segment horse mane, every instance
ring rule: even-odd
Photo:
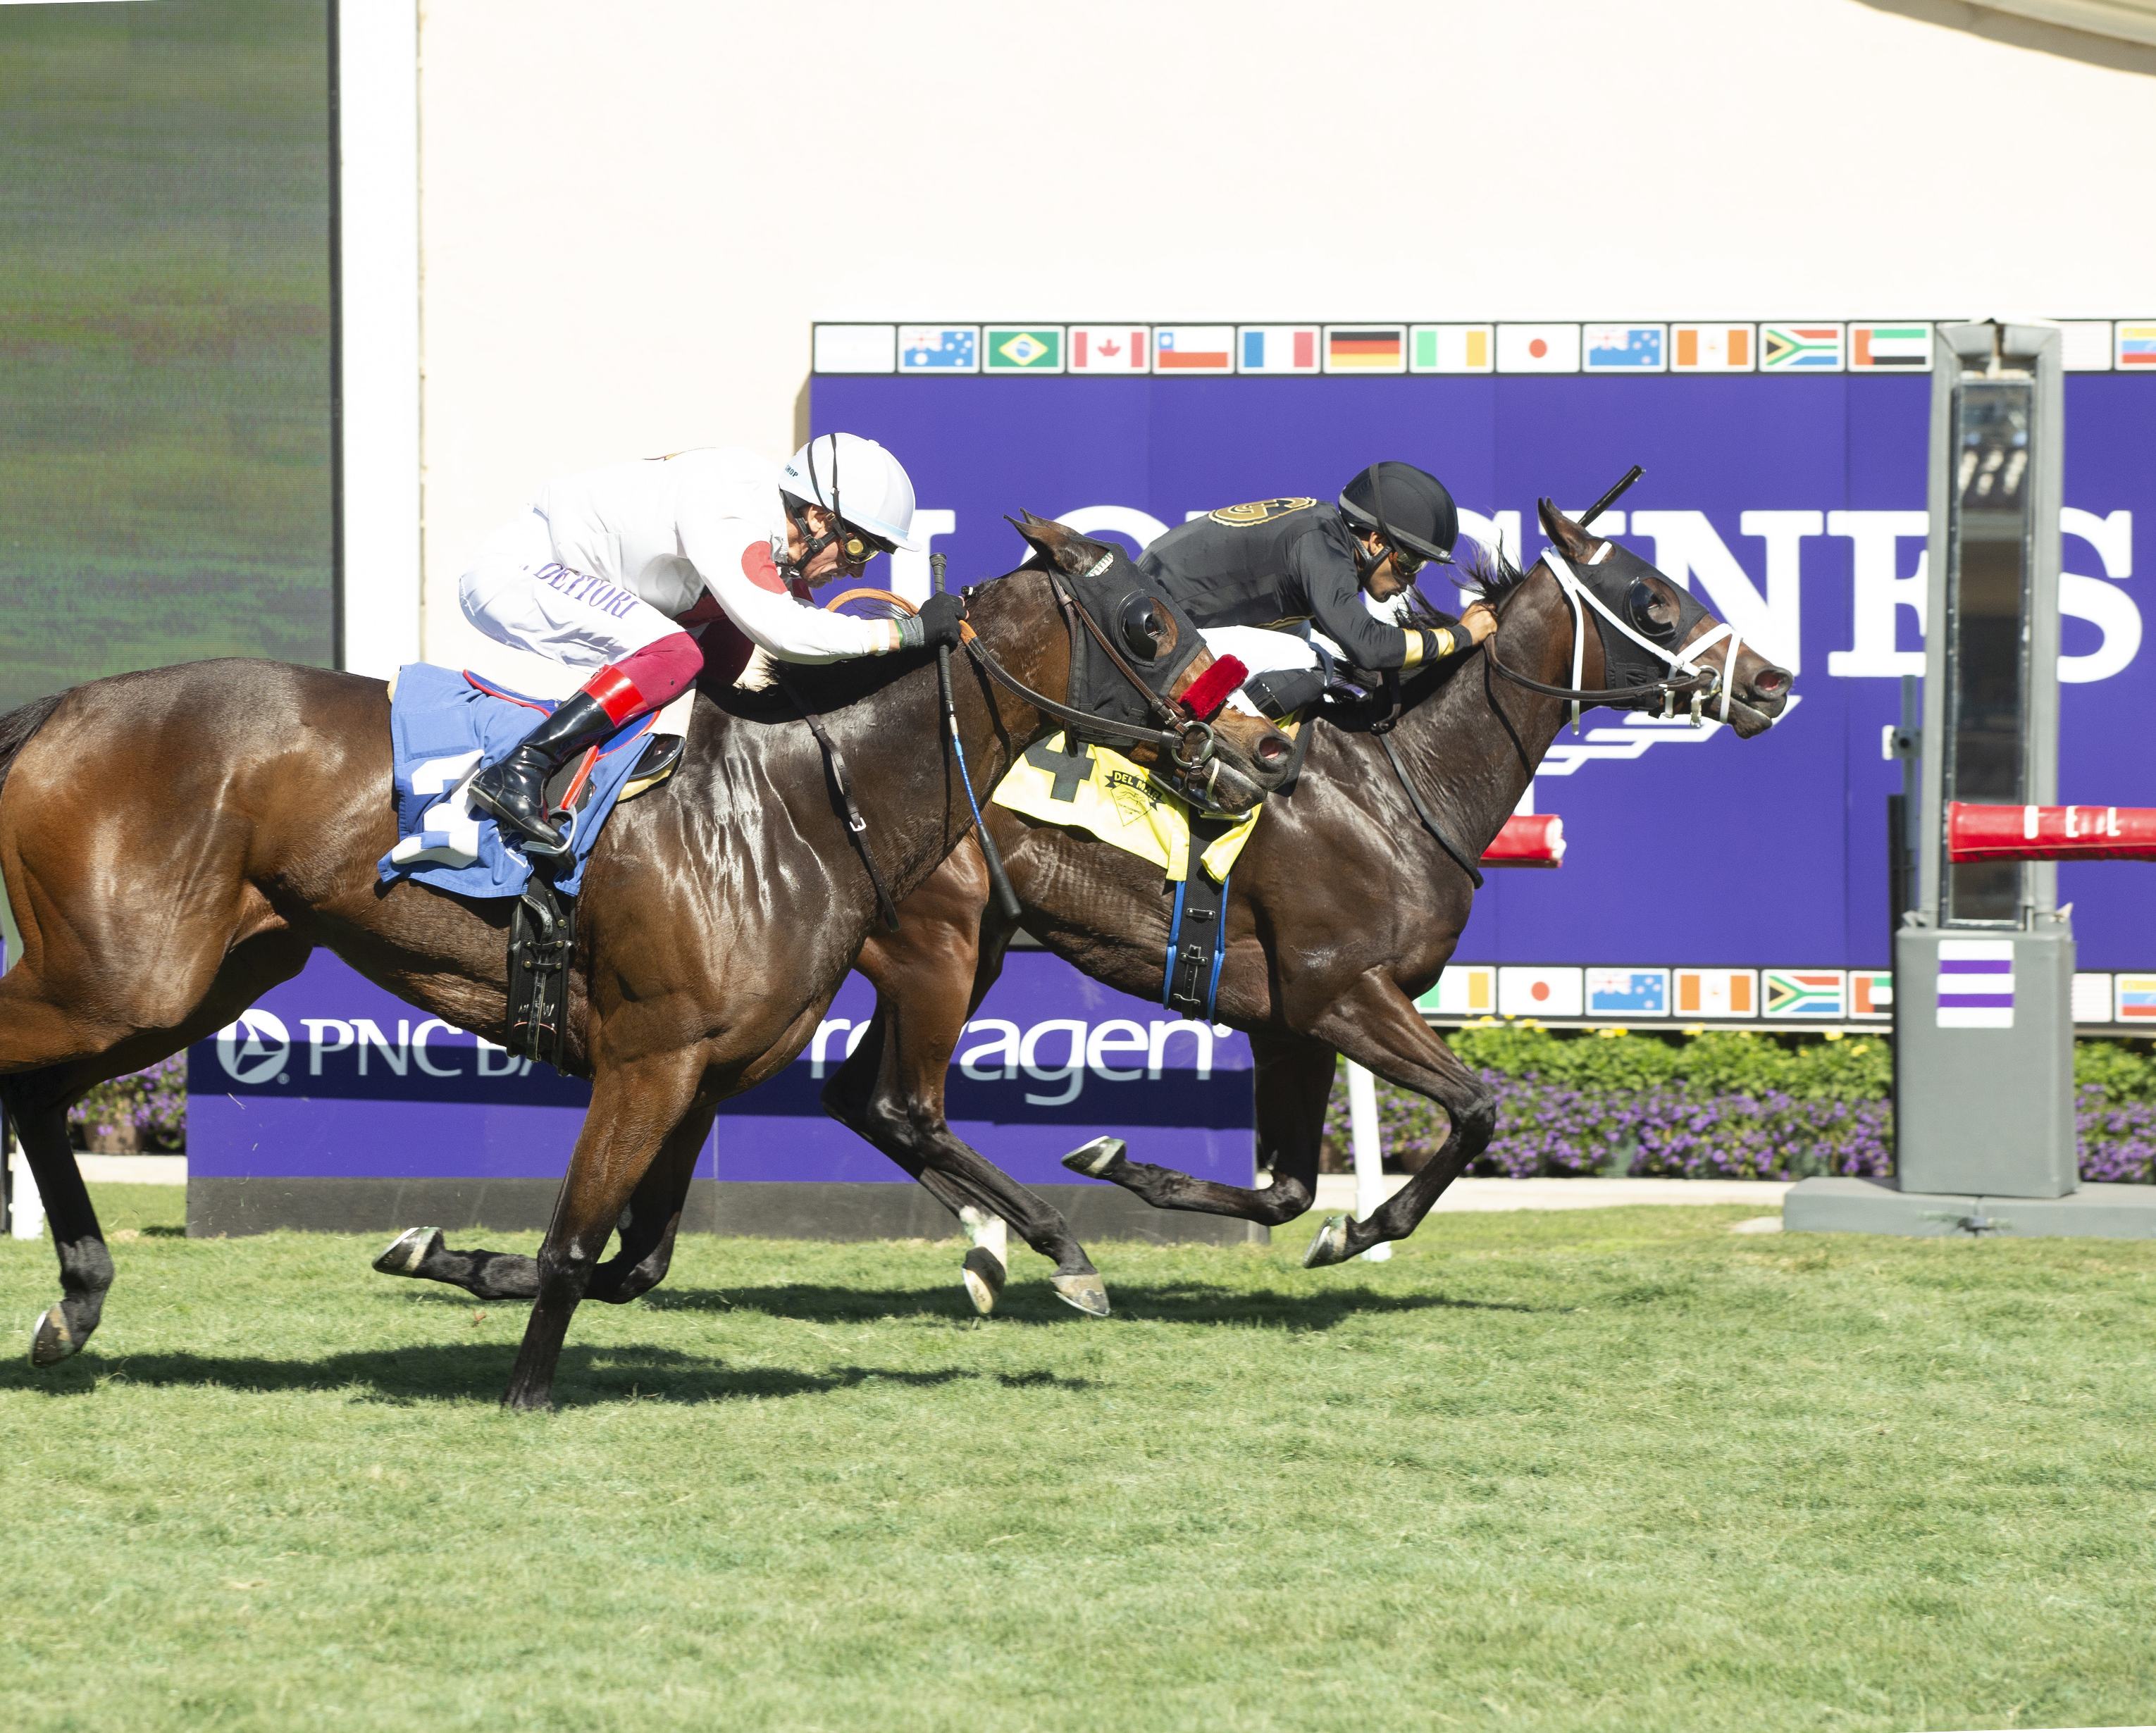
[[[36,700],[0,716],[0,788],[4,788],[6,777],[20,751],[69,695],[64,691]]]
[[[1471,563],[1460,568],[1483,600],[1498,608],[1525,583],[1527,573],[1508,559],[1501,541],[1493,546],[1478,544],[1479,553]]]

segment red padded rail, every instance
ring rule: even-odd
[[[1481,863],[1484,867],[1517,867],[1556,868],[1561,865],[1566,846],[1560,816],[1550,814],[1509,818],[1496,838],[1481,857]]]
[[[2088,806],[2005,806],[1952,802],[1948,807],[1948,833],[1950,859],[1956,863],[2005,860],[2156,860],[2156,809]]]

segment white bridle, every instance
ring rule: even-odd
[[[1733,692],[1733,664],[1743,641],[1727,623],[1717,623],[1712,631],[1674,651],[1651,640],[1630,627],[1575,576],[1553,546],[1543,551],[1540,561],[1548,567],[1571,605],[1574,618],[1572,684],[1575,691],[1582,689],[1586,623],[1581,606],[1583,599],[1625,637],[1665,662],[1674,674],[1691,677],[1712,674],[1721,687],[1718,721],[1727,723]],[[1703,667],[1697,659],[1725,638],[1727,641],[1723,665],[1719,672]],[[1707,695],[1696,690],[1691,695],[1691,720],[1693,728],[1702,725],[1702,711]],[[1571,722],[1578,735],[1584,700],[1571,700]],[[1674,718],[1674,692],[1665,692],[1663,719]],[[1612,544],[1605,541],[1588,564],[1598,564],[1609,555]]]

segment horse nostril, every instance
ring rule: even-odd
[[[1291,749],[1288,743],[1276,736],[1268,736],[1260,741],[1257,749],[1257,756],[1260,763],[1268,767],[1276,765],[1288,756]]]
[[[1757,674],[1750,683],[1755,691],[1763,695],[1770,695],[1779,692],[1788,685],[1790,678],[1786,671],[1775,668],[1768,668]]]

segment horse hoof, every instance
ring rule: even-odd
[[[976,1247],[968,1252],[962,1265],[962,1280],[977,1313],[984,1315],[992,1313],[1006,1279],[1006,1266],[983,1248]]]
[[[30,1359],[33,1365],[39,1368],[53,1366],[73,1355],[79,1346],[68,1329],[60,1307],[57,1304],[34,1320],[31,1334]]]
[[[424,1227],[408,1230],[395,1239],[372,1264],[377,1272],[399,1276],[416,1276],[422,1264],[431,1253],[444,1248],[444,1237],[439,1228]]]
[[[1090,1316],[1105,1317],[1110,1315],[1110,1306],[1104,1284],[1096,1273],[1081,1275],[1057,1275],[1052,1278],[1052,1285],[1058,1297],[1069,1305]],[[1105,1139],[1104,1142],[1115,1142],[1113,1139]]]
[[[1105,1136],[1090,1141],[1061,1158],[1061,1164],[1072,1172],[1094,1177],[1101,1177],[1109,1166],[1122,1156],[1127,1147],[1125,1141],[1116,1137]]]
[[[1348,1248],[1349,1218],[1345,1215],[1336,1215],[1327,1219],[1307,1249],[1302,1260],[1304,1268],[1325,1267],[1346,1261],[1351,1254]]]

